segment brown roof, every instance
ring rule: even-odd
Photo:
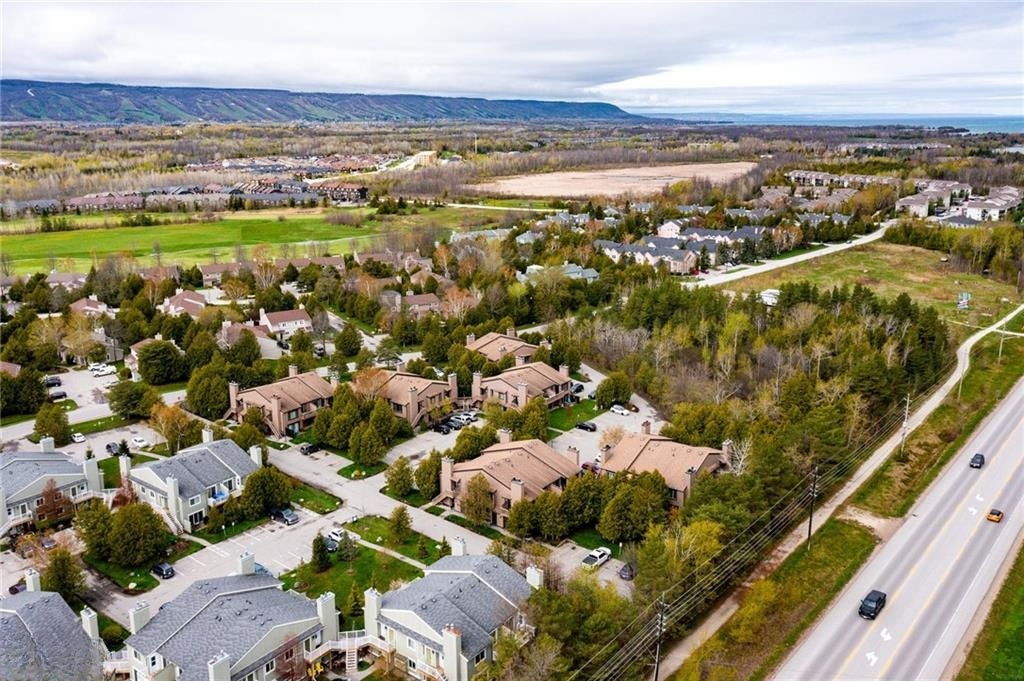
[[[484,449],[479,456],[471,460],[453,465],[453,475],[467,482],[479,473],[483,473],[493,485],[510,491],[513,477],[524,483],[524,497],[532,499],[562,478],[571,478],[579,472],[578,466],[566,456],[560,454],[540,440],[531,439],[496,444]]]
[[[389,401],[398,404],[406,405],[410,403],[410,388],[416,388],[418,397],[430,396],[440,392],[448,393],[449,385],[446,381],[428,379],[412,373],[386,370],[382,370],[382,375],[386,377],[381,383],[376,395],[384,397]]]
[[[299,321],[305,321],[311,323],[311,319],[304,308],[265,313],[267,319],[270,324],[275,325],[288,322]]]
[[[4,361],[0,361],[0,373],[5,373],[12,377],[17,377],[22,367],[18,364]]]
[[[229,345],[233,345],[239,338],[242,331],[250,331],[258,338],[269,338],[269,330],[267,326],[259,325],[234,323],[223,327],[221,332],[223,341]]]
[[[626,436],[603,456],[600,467],[605,471],[638,473],[656,471],[665,478],[669,488],[677,490],[687,489],[689,485],[689,476],[687,471],[692,468],[698,471],[715,469],[721,462],[722,450],[705,447],[699,447],[678,443],[664,436],[633,433]]]
[[[91,312],[102,313],[107,311],[106,303],[86,297],[75,301],[68,307],[76,313],[87,314]]]
[[[279,396],[282,409],[286,411],[299,408],[303,404],[319,399],[329,398],[333,396],[334,388],[331,384],[314,371],[280,379],[272,383],[239,391],[238,398],[251,405],[263,406],[269,409],[274,395]]]
[[[440,300],[436,294],[432,293],[426,293],[424,294],[420,294],[404,296],[402,299],[402,304],[410,306],[435,306],[440,304]]]
[[[197,317],[206,306],[207,302],[205,297],[201,294],[190,290],[183,290],[168,298],[164,301],[163,305],[165,309],[172,306],[183,310],[192,317]]]
[[[478,352],[494,362],[500,361],[505,356],[509,354],[526,357],[532,356],[539,347],[526,342],[514,336],[493,332],[489,332],[466,346],[468,349]]]
[[[510,368],[498,375],[482,379],[481,386],[485,388],[494,383],[505,383],[511,391],[517,390],[520,383],[525,382],[527,386],[527,393],[530,398],[541,394],[545,391],[569,381],[568,377],[562,376],[560,372],[544,362],[533,362],[524,365]]]

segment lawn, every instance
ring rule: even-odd
[[[678,673],[671,678],[675,681],[699,677],[700,670],[706,678],[764,679],[775,667],[852,577],[874,549],[877,540],[869,530],[855,523],[830,518],[815,535],[814,549],[809,553],[802,547],[788,557],[769,579],[777,589],[776,596],[768,602],[758,615],[747,618],[755,624],[741,636],[739,628],[745,616],[755,613],[745,601],[737,612],[707,641],[688,658]]]
[[[1012,286],[980,275],[955,271],[950,264],[941,262],[941,253],[920,248],[879,242],[869,244],[749,277],[724,285],[729,288],[742,291],[759,291],[778,287],[782,283],[807,280],[825,290],[836,286],[860,284],[871,287],[879,296],[891,298],[905,292],[918,304],[935,306],[943,317],[973,324],[988,323],[1010,311],[1021,299]],[[957,312],[957,295],[965,291],[972,295],[971,311]],[[954,325],[954,334],[962,338],[971,333],[970,329]],[[1002,297],[1009,299],[1012,303],[1000,303]]]
[[[432,499],[425,497],[419,490],[414,489],[404,497],[400,497],[391,493],[386,485],[379,490],[379,492],[396,500],[417,508],[421,507]]]
[[[117,488],[120,483],[119,456],[112,456],[99,461],[98,465],[103,477],[103,484],[104,488],[109,489]],[[132,466],[156,460],[154,457],[138,454],[131,454],[130,457]]]
[[[326,492],[310,486],[291,477],[292,486],[291,495],[291,502],[302,506],[313,512],[323,515],[337,509],[342,503],[340,499]]]
[[[396,558],[360,545],[358,555],[352,562],[339,561],[335,555],[331,557],[333,563],[330,569],[320,573],[315,572],[310,563],[304,563],[297,568],[280,576],[284,590],[295,589],[313,598],[329,590],[335,594],[337,607],[341,610],[354,584],[360,604],[363,600],[363,591],[372,586],[383,592],[400,583],[406,583],[423,575],[422,571]],[[359,629],[363,627],[363,619],[361,614],[353,618],[346,617],[344,626],[348,629]]]
[[[1024,338],[1010,337],[1004,343],[1002,364],[998,360],[999,336],[991,334],[976,345],[972,352],[970,367],[963,381],[959,399],[955,391],[945,398],[938,408],[916,429],[908,436],[902,461],[893,453],[885,463],[853,496],[854,503],[878,515],[897,517],[904,515],[952,457],[959,451],[978,425],[1014,386],[1024,373]],[[1010,331],[1024,330],[1024,313],[1014,318],[1007,326]]]
[[[429,513],[436,516],[440,516],[444,514],[448,509],[441,506],[434,505],[424,510]]]
[[[0,417],[0,427],[13,425],[35,419],[36,414],[17,414]],[[73,399],[66,399],[54,403],[62,408],[66,412],[79,408],[77,404]]]
[[[128,426],[138,423],[140,419],[134,418],[126,419],[116,415],[110,416],[83,422],[70,424],[70,428],[73,433],[77,432],[85,435]],[[32,433],[27,439],[34,443],[39,443],[39,437]]]
[[[453,513],[445,517],[445,520],[452,522],[452,523],[493,540],[498,539],[506,538],[506,536],[495,528],[489,525],[478,525],[464,517]]]
[[[366,541],[386,547],[420,562],[428,565],[438,560],[441,556],[438,546],[438,542],[411,529],[405,540],[400,543],[392,541],[388,520],[379,516],[366,516],[348,523],[344,527],[354,532]],[[421,555],[418,550],[421,538],[427,554]]]
[[[187,388],[187,381],[183,381],[179,382],[169,383],[163,385],[153,386],[159,393],[164,394],[175,391],[184,390]]]
[[[379,462],[368,466],[356,463],[353,463],[338,470],[338,474],[349,479],[362,479],[376,475],[387,469],[387,464],[384,462]]]
[[[211,543],[217,543],[238,535],[262,524],[268,520],[264,517],[253,519],[249,519],[241,521],[229,526],[227,525],[219,531],[214,532],[204,528],[197,530],[193,530],[192,534]]]
[[[957,681],[995,681],[1024,678],[1024,551],[1017,558],[995,600],[978,637],[973,643],[965,663],[957,677]]]
[[[151,565],[129,568],[122,567],[100,559],[86,552],[82,557],[88,566],[109,578],[126,592],[131,593],[141,593],[155,588],[159,582],[158,578],[150,572]],[[175,538],[175,551],[168,557],[163,559],[172,564],[178,560],[202,549],[202,545],[191,540]]]
[[[251,247],[256,245],[315,241],[327,243],[332,253],[343,253],[369,246],[377,235],[385,232],[410,230],[433,226],[449,229],[471,229],[499,222],[503,216],[498,210],[450,208],[424,209],[415,214],[373,217],[373,212],[359,209],[364,221],[359,225],[332,225],[325,220],[326,215],[340,211],[333,209],[290,209],[259,211],[221,212],[219,221],[204,223],[186,223],[145,227],[102,227],[103,223],[115,226],[122,215],[112,214],[99,221],[78,221],[95,227],[70,231],[22,234],[0,234],[0,247],[12,256],[16,273],[29,273],[47,270],[47,260],[52,257],[60,261],[66,258],[74,259],[76,269],[87,271],[93,259],[116,253],[132,253],[139,265],[152,265],[153,244],[159,242],[164,260],[186,264],[212,261],[215,251],[221,259],[232,256],[235,245]]]
[[[612,557],[618,558],[621,552],[618,543],[610,542],[601,536],[595,528],[584,528],[577,531],[569,537],[574,542],[580,546],[590,550],[600,547],[605,547],[611,550]]]
[[[560,431],[567,431],[573,429],[577,423],[590,420],[607,410],[599,408],[594,400],[584,399],[579,404],[556,408],[549,412],[549,426]]]
[[[806,247],[795,249],[778,254],[769,258],[769,260],[782,260],[822,249],[828,247],[824,244],[814,244]]]

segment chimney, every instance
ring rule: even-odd
[[[551,348],[551,344],[549,340],[545,338],[541,342],[539,347],[544,348],[550,350]]]
[[[230,327],[233,323],[229,320],[225,320],[223,321],[222,322],[222,329],[226,329]]]
[[[722,456],[723,463],[727,464],[731,459],[731,454],[733,446],[733,443],[731,439],[727,439],[722,442],[721,446]]]
[[[118,466],[121,479],[128,480],[130,474],[131,462],[131,456],[118,456]]]
[[[479,372],[474,372],[472,379],[471,399],[475,406],[475,404],[483,402],[482,391],[482,374]]]
[[[83,473],[87,482],[87,488],[91,491],[100,492],[103,488],[102,479],[99,472],[98,465],[98,460],[94,458],[83,461]]]
[[[520,501],[525,498],[525,486],[523,480],[516,478],[512,478],[510,486],[510,501],[512,505]]]
[[[151,616],[149,604],[145,601],[139,601],[129,612],[129,629],[132,634],[137,634],[149,621]]]
[[[526,406],[529,399],[528,392],[528,385],[525,381],[521,381],[517,387],[517,392],[518,406],[520,409]]]
[[[41,582],[39,572],[33,568],[29,568],[25,573],[26,587],[28,592],[37,592],[41,591]]]
[[[158,341],[162,341],[163,339],[162,333],[157,333],[154,335],[154,339]]]
[[[97,613],[86,605],[80,613],[83,628],[92,642],[97,643],[100,639]]]
[[[543,586],[544,578],[544,571],[538,568],[535,565],[531,564],[526,569],[525,575],[527,583],[534,589],[538,589]]]
[[[469,333],[466,337],[466,345],[468,346],[473,343],[476,339],[475,334],[471,333]]]
[[[463,556],[467,555],[466,543],[464,538],[460,537],[454,537],[451,542],[451,555],[456,556]]]
[[[40,448],[42,452],[54,452],[54,438],[49,436],[41,438],[40,443]]]
[[[512,434],[510,430],[504,428],[497,431],[499,443],[505,444],[511,442]]]
[[[515,366],[522,366],[526,364],[526,357],[521,355],[516,355],[515,358]]]
[[[569,446],[567,449],[567,457],[575,463],[578,467],[581,465],[580,458],[580,452],[578,448],[574,446]]]
[[[213,442],[213,429],[208,425],[202,429],[202,442],[207,444]]]
[[[461,630],[453,624],[449,624],[444,627],[442,634],[442,649],[443,671],[448,679],[459,679],[462,635]]]
[[[454,498],[453,468],[454,464],[454,460],[450,457],[443,457],[441,460],[442,467],[441,474],[441,483],[440,488],[443,495],[449,498]]]
[[[396,369],[394,369],[398,372],[405,372],[406,370],[406,363],[403,361],[399,361],[396,365]]]
[[[319,596],[316,600],[317,615],[323,628],[323,641],[332,641],[338,639],[338,615],[335,604],[335,593],[328,591]]]
[[[517,333],[515,327],[508,327],[506,330],[506,335],[512,337],[517,337]]]
[[[377,633],[377,620],[380,612],[381,604],[381,593],[372,587],[364,591],[364,603],[363,610],[364,614],[365,630],[372,636]]]
[[[208,681],[230,681],[231,675],[231,669],[230,658],[222,649],[214,658],[208,661]]]
[[[241,413],[234,413],[237,407],[239,387],[238,382],[229,382],[229,408],[239,419],[244,415]]]
[[[567,379],[570,377],[568,365],[562,364],[559,368],[559,372],[563,377]]]
[[[254,574],[255,568],[255,560],[254,556],[251,552],[247,551],[240,554],[237,559],[237,575],[247,575]]]
[[[288,367],[288,377],[294,377],[298,375],[298,367],[294,364],[290,364]]]
[[[458,400],[458,385],[457,374],[453,372],[448,374],[447,378],[448,384],[449,399],[454,403]]]
[[[263,467],[263,453],[261,445],[253,445],[248,450],[251,461],[259,467]]]
[[[281,407],[281,398],[277,393],[271,395],[271,418],[272,424],[278,428],[278,432],[283,431],[282,425],[284,418]]]
[[[649,420],[645,420],[641,425],[641,430],[642,434],[647,435],[651,435],[651,423]]]

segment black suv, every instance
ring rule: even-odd
[[[299,448],[300,453],[304,455],[309,455],[313,453],[321,450],[321,446],[319,444],[309,443],[302,443]]]
[[[433,424],[431,429],[435,432],[447,435],[451,432],[451,428],[443,422],[438,422]]]
[[[154,565],[151,571],[162,579],[169,579],[175,576],[175,571],[172,565],[165,562],[161,562]]]
[[[885,606],[887,597],[885,593],[877,590],[872,590],[861,602],[858,612],[859,616],[866,619],[873,620],[877,617]]]
[[[588,421],[586,422],[581,422],[576,424],[575,428],[589,432],[597,432],[597,426],[593,423]]]
[[[67,398],[67,393],[64,391],[56,391],[49,393],[48,398],[51,401],[56,401],[63,400]]]
[[[61,379],[55,376],[47,376],[44,380],[44,386],[48,388],[61,386],[62,384]]]
[[[971,468],[978,469],[982,468],[985,463],[985,459],[984,455],[980,453],[976,453],[971,459],[969,464]]]

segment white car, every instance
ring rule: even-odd
[[[328,538],[336,542],[340,543],[342,539],[347,533],[344,529],[338,528],[333,528],[327,535]]]
[[[95,371],[101,368],[106,366],[106,364],[104,363],[90,363],[88,366],[89,371]]]
[[[91,371],[92,375],[95,377],[102,377],[116,374],[116,369],[113,367],[108,365],[104,365],[100,367]]]
[[[131,438],[131,444],[136,448],[141,448],[145,447],[149,445],[148,441],[145,438],[138,436]]]
[[[582,562],[583,566],[586,568],[594,569],[606,563],[611,557],[611,550],[605,547],[600,547],[591,551],[584,558]]]
[[[81,433],[75,432],[71,437],[72,441],[76,443],[82,443],[86,441],[85,436]]]
[[[628,416],[630,412],[626,408],[621,405],[615,404],[610,408],[610,412],[617,415],[624,416]]]

